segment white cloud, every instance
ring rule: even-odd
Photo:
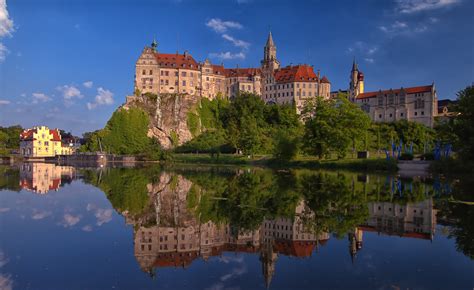
[[[5,290],[12,290],[13,288],[13,281],[10,274],[0,274],[0,289]]]
[[[379,29],[383,32],[390,36],[403,35],[411,35],[424,32],[428,30],[428,27],[426,22],[433,24],[439,21],[437,18],[431,17],[427,20],[429,21],[421,22],[419,23],[414,25],[410,25],[406,22],[396,21],[392,24],[388,26],[379,26]]]
[[[78,223],[81,219],[81,217],[80,215],[76,216],[74,216],[70,214],[65,214],[63,217],[63,221],[60,223],[65,227],[71,227]]]
[[[11,103],[9,100],[1,100],[0,98],[0,106],[3,105],[7,105]]]
[[[100,208],[95,212],[95,216],[97,219],[97,225],[100,226],[103,224],[110,222],[112,219],[112,213],[113,213],[112,209],[100,209]]]
[[[408,14],[417,12],[437,9],[449,7],[460,2],[460,0],[396,0],[397,5],[397,9],[399,12]]]
[[[396,21],[394,23],[389,26],[384,26],[386,25],[380,26],[379,27],[379,28],[382,32],[390,34],[395,34],[405,30],[406,32],[408,29],[408,25],[406,22]]]
[[[93,84],[93,82],[91,81],[87,81],[83,83],[83,86],[87,88],[92,88]]]
[[[86,232],[91,232],[93,229],[91,225],[86,225],[85,227],[84,225],[81,229]]]
[[[240,29],[243,27],[240,23],[232,21],[222,21],[221,19],[217,18],[213,18],[207,22],[206,26],[214,30],[215,32],[222,33],[226,32],[229,28]]]
[[[10,19],[9,14],[7,10],[6,0],[0,0],[0,37],[11,36],[14,31],[14,24],[12,20]]]
[[[113,94],[110,90],[105,89],[101,87],[100,86],[97,90],[97,94],[93,103],[87,102],[87,107],[90,111],[100,105],[110,105],[114,103]]]
[[[239,47],[243,49],[248,49],[248,48],[250,45],[251,44],[242,40],[237,39],[227,34],[223,34],[222,37],[226,40],[230,41],[234,46]]]
[[[40,220],[45,218],[51,215],[52,214],[51,211],[35,211],[33,215],[32,214],[32,219],[35,220]]]
[[[34,93],[33,92],[32,97],[33,98],[32,103],[35,104],[47,102],[52,100],[51,97],[48,96],[43,93]]]
[[[4,61],[6,59],[6,55],[10,52],[9,51],[5,45],[3,45],[0,41],[0,63]]]
[[[209,54],[210,58],[218,59],[223,60],[241,59],[245,59],[246,55],[242,52],[237,53],[225,52],[221,52],[219,53],[211,53]]]
[[[55,88],[62,93],[64,100],[71,100],[74,98],[83,98],[83,96],[80,91],[79,89],[74,86],[73,86],[66,85],[62,86]]]
[[[373,63],[376,61],[372,58],[364,58],[365,61],[369,63]]]

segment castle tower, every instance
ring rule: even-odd
[[[275,266],[278,256],[273,250],[273,241],[271,238],[269,241],[265,242],[262,248],[260,255],[260,260],[262,264],[262,270],[265,281],[265,285],[268,290],[275,270]]]
[[[364,77],[363,72],[359,71],[358,66],[354,58],[351,72],[350,76],[349,93],[349,99],[354,102],[356,97],[360,94],[364,92]]]
[[[273,41],[272,34],[270,31],[268,37],[266,44],[264,48],[264,57],[261,63],[263,71],[267,70],[272,72],[280,67],[280,62],[277,60],[276,55],[276,47]]]

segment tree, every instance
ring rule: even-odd
[[[457,93],[458,98],[458,102],[454,109],[460,113],[460,114],[455,121],[454,126],[454,131],[459,139],[458,143],[459,153],[462,158],[467,161],[472,162],[474,161],[474,86],[470,86]]]
[[[332,151],[336,151],[338,158],[343,158],[346,154],[351,144],[354,149],[357,142],[363,140],[370,124],[370,118],[359,108],[344,98],[339,98],[326,100],[319,96],[313,105],[309,107],[308,119],[305,125],[305,131],[304,138],[306,151],[321,158]]]

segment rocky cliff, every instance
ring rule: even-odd
[[[186,94],[160,94],[160,96],[152,95],[132,96],[128,96],[123,108],[137,107],[142,109],[148,113],[150,120],[148,136],[156,138],[164,149],[169,149],[178,146],[192,139],[192,133],[188,127],[187,120],[188,113],[194,111],[200,100],[200,97],[193,96]]]

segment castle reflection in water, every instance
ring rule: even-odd
[[[225,252],[252,253],[259,255],[266,286],[270,284],[279,255],[306,258],[311,256],[331,238],[330,232],[315,233],[304,226],[303,217],[312,214],[303,199],[297,204],[293,218],[265,219],[257,229],[248,231],[236,228],[228,224],[217,224],[211,221],[201,223],[196,216],[191,213],[187,206],[187,195],[193,183],[179,174],[176,183],[170,183],[171,175],[164,173],[157,184],[149,184],[148,189],[155,210],[153,216],[149,215],[138,220],[125,213],[127,223],[134,225],[134,252],[141,269],[153,276],[156,269],[167,267],[187,267],[195,260],[201,258],[205,260],[221,255]],[[366,231],[403,237],[431,240],[434,234],[436,222],[436,212],[433,208],[433,200],[429,198],[424,201],[402,205],[389,202],[368,202],[369,218],[366,223],[355,228],[348,235],[349,254],[353,260],[363,245],[363,235]]]
[[[181,175],[173,173],[161,172],[155,182],[147,184],[148,199],[152,209],[143,215],[133,215],[125,211],[121,212],[127,223],[134,226],[134,254],[141,269],[153,276],[157,269],[168,267],[187,267],[199,258],[207,260],[211,257],[219,257],[225,252],[258,254],[266,286],[270,284],[279,255],[301,258],[309,258],[331,239],[331,234],[323,231],[316,232],[305,226],[304,219],[314,215],[303,199],[298,202],[292,217],[279,217],[272,219],[265,219],[255,230],[244,230],[231,224],[217,223],[210,221],[200,222],[199,214],[189,208],[188,198],[193,182]],[[363,246],[364,232],[375,232],[379,234],[428,240],[433,240],[436,223],[436,213],[431,196],[422,201],[402,203],[392,202],[368,202],[368,220],[347,233],[348,241],[348,254],[353,261]],[[39,194],[45,194],[79,177],[78,169],[70,166],[58,166],[46,163],[25,163],[20,165],[20,187]]]

